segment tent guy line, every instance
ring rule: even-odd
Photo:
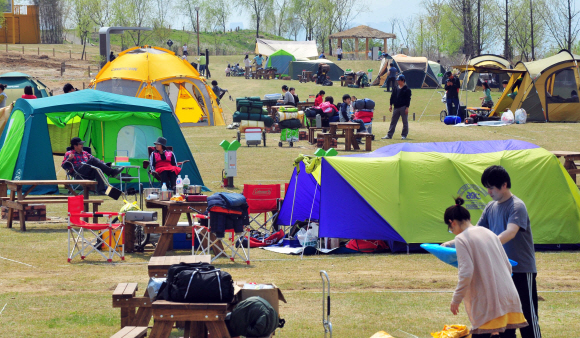
[[[32,267],[34,268],[35,267],[29,264],[25,263],[10,259],[0,256],[0,258],[6,260],[21,264]]]

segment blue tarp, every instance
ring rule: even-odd
[[[303,221],[309,218],[315,219],[319,219],[320,205],[320,187],[317,183],[314,177],[306,172],[304,163],[300,163],[300,172],[298,176],[298,183],[296,186],[296,167],[294,170],[285,197],[277,222],[278,225],[284,225],[288,226],[292,225],[297,221]],[[294,208],[293,213],[291,208]]]

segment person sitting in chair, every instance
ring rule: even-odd
[[[177,167],[177,162],[174,153],[171,151],[167,150],[167,140],[160,136],[155,143],[154,141],[155,151],[151,153],[150,160],[150,166],[152,174],[158,173],[161,179],[161,184],[165,183],[168,190],[172,190],[175,188],[177,176],[181,172],[181,168]]]
[[[96,168],[100,169],[104,174],[110,177],[116,177],[122,172],[123,168],[114,169],[108,166],[103,162],[93,156],[82,148],[85,142],[78,137],[73,137],[71,140],[71,150],[67,151],[61,164],[62,168],[68,171],[70,175],[78,179],[96,180],[98,182],[97,187],[97,193],[103,195],[106,193],[107,186],[101,177]]]

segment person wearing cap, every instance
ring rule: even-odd
[[[390,106],[389,111],[393,113],[388,133],[383,139],[391,139],[395,131],[400,116],[403,122],[402,139],[405,140],[408,134],[409,129],[408,124],[408,114],[412,92],[407,86],[405,76],[401,73],[397,78],[398,85],[393,88],[390,99]]]
[[[62,162],[61,167],[69,172],[74,177],[81,179],[95,180],[98,182],[97,187],[97,192],[100,194],[105,194],[107,186],[95,168],[95,167],[101,170],[106,175],[110,177],[116,177],[122,172],[123,168],[113,169],[84,150],[83,146],[85,142],[78,137],[73,137],[71,140],[71,146],[72,150],[66,152]]]
[[[160,136],[155,143],[154,141],[155,151],[151,153],[150,160],[150,166],[152,173],[158,173],[161,179],[161,183],[165,183],[168,189],[172,190],[175,188],[177,177],[182,170],[177,165],[176,157],[172,151],[167,150],[167,140]]]
[[[447,79],[445,87],[446,95],[446,101],[447,111],[448,115],[459,115],[460,110],[459,103],[459,99],[460,81],[453,73],[449,72],[447,74]]]

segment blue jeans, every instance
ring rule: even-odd
[[[199,72],[200,76],[204,76],[205,70],[206,65],[199,65]]]
[[[448,115],[459,115],[459,99],[457,98],[448,98],[446,99],[447,111]]]

